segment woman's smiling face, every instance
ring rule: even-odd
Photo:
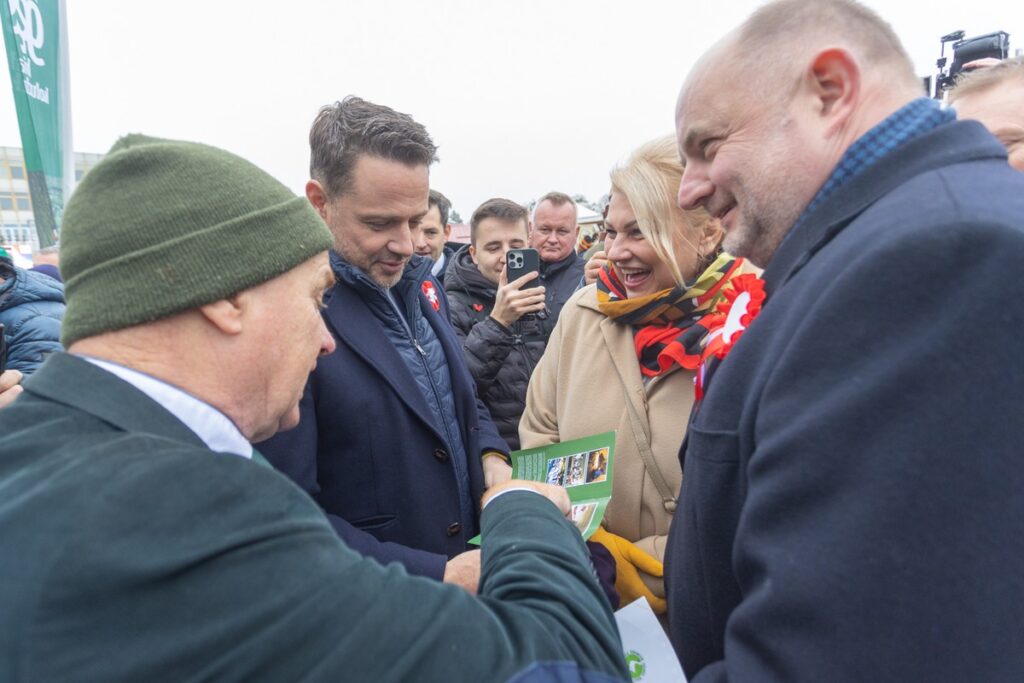
[[[652,294],[673,287],[677,284],[671,267],[660,258],[653,245],[646,239],[641,231],[632,207],[623,193],[613,189],[605,222],[606,230],[605,245],[609,259],[625,289],[628,299]],[[692,278],[697,264],[696,252],[678,238],[674,240],[676,255],[683,276],[688,280]]]

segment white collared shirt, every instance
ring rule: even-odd
[[[144,393],[172,414],[191,430],[213,451],[252,458],[253,447],[228,417],[208,404],[169,384],[133,369],[114,363],[83,355],[77,356],[113,374]]]
[[[444,269],[446,262],[446,257],[444,252],[442,251],[440,258],[436,261],[434,263],[431,270],[432,275],[436,277],[440,277],[443,275]]]

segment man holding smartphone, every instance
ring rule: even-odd
[[[397,681],[629,680],[613,616],[595,584],[580,532],[565,517],[571,508],[564,489],[533,482],[511,482],[488,492],[482,510],[484,579],[480,599],[457,587],[410,577],[401,568],[366,559],[340,540],[315,502],[274,469],[250,443],[298,423],[303,386],[318,357],[328,357],[337,347],[320,307],[335,278],[327,253],[335,240],[313,208],[263,171],[227,151],[199,144],[133,135],[122,139],[80,183],[64,211],[64,273],[70,286],[62,336],[68,351],[50,355],[14,404],[0,411],[0,634],[0,680],[72,681]],[[365,422],[364,414],[342,416],[352,422]]]
[[[513,450],[519,448],[518,423],[524,409],[526,391],[533,368],[544,352],[551,329],[536,315],[545,309],[546,288],[538,283],[537,254],[534,250],[520,251],[528,247],[527,210],[511,200],[496,198],[487,201],[477,208],[471,219],[471,244],[456,254],[453,264],[446,273],[445,285],[451,306],[452,321],[463,342],[463,349],[480,398],[488,408],[501,436]],[[531,259],[534,268],[531,272],[513,271],[509,258],[510,251],[524,264]]]

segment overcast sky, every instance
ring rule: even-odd
[[[605,2],[601,0],[532,2],[372,0],[266,2],[261,0],[152,1],[68,0],[74,142],[77,151],[103,152],[126,131],[200,141],[224,147],[257,163],[299,193],[308,175],[307,130],[319,106],[352,93],[406,112],[425,125],[440,148],[441,162],[432,168],[432,186],[447,194],[465,219],[482,200],[502,195],[523,203],[553,188],[597,199],[607,190],[608,169],[646,139],[671,132],[675,96],[691,64],[719,37],[761,3],[747,0]],[[869,1],[891,23],[905,43],[921,75],[934,74],[940,36],[962,28],[969,37],[998,30],[1010,32],[1011,54],[1024,46],[1024,4],[1018,0],[993,2],[958,0]],[[0,145],[20,146],[8,70],[0,69]]]

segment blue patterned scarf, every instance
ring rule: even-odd
[[[942,110],[936,100],[923,97],[914,100],[892,114],[856,140],[844,154],[830,176],[823,185],[795,223],[794,228],[802,223],[805,218],[846,183],[882,159],[902,144],[955,119],[955,113],[949,109]]]

